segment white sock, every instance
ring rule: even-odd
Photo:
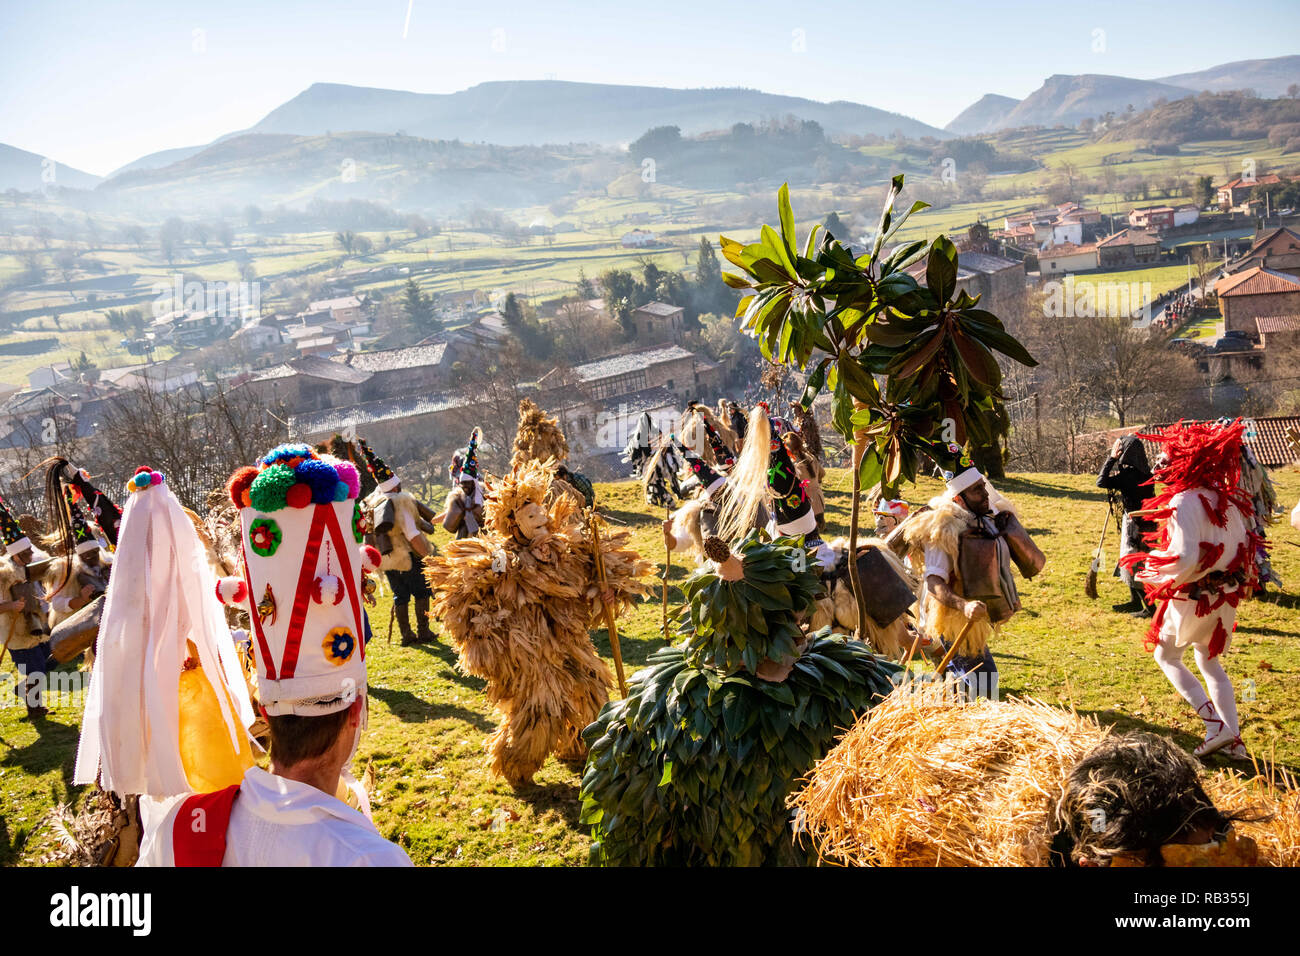
[[[1199,713],[1209,698],[1201,684],[1187,667],[1182,662],[1184,651],[1174,646],[1174,636],[1171,632],[1164,637],[1154,650],[1154,657],[1157,664],[1178,693]]]
[[[1195,649],[1195,658],[1198,668],[1205,679],[1209,694],[1220,717],[1235,736],[1239,736],[1238,716],[1233,685],[1218,657],[1208,657],[1206,651],[1198,645]]]

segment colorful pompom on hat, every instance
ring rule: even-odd
[[[15,555],[32,547],[31,541],[18,524],[5,501],[0,497],[0,535],[3,539],[7,555]]]
[[[385,492],[394,490],[401,481],[380,457],[374,453],[364,439],[358,437],[357,441],[363,453],[367,467],[377,484],[378,490]]]
[[[268,714],[321,715],[344,709],[365,692],[366,676],[363,640],[362,580],[363,566],[359,474],[354,464],[320,454],[305,444],[285,444],[265,454],[256,468],[242,468],[231,477],[227,489],[239,510],[245,571],[242,589],[233,582],[218,582],[218,595],[224,602],[244,604],[250,613],[260,699]]]

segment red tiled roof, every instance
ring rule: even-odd
[[[1234,179],[1222,186],[1215,187],[1220,190],[1225,189],[1233,189],[1251,187],[1259,185],[1271,185],[1280,183],[1282,181],[1277,174],[1268,174],[1258,177],[1253,180],[1246,181],[1239,177]]]
[[[1218,296],[1267,294],[1295,292],[1300,292],[1300,278],[1261,267],[1256,267],[1218,280],[1215,286],[1215,291]]]
[[[1300,431],[1300,416],[1274,416],[1246,420],[1248,431],[1253,423],[1254,437],[1247,437],[1246,442],[1260,463],[1266,467],[1278,467],[1288,465],[1300,459],[1300,455],[1287,439],[1286,431],[1289,427]],[[1107,450],[1116,438],[1138,432],[1152,434],[1172,424],[1167,422],[1134,428],[1130,427],[1075,436],[1075,442],[1102,444]],[[1154,462],[1160,450],[1159,444],[1144,439],[1143,444],[1150,462]]]
[[[1064,256],[1081,254],[1094,251],[1097,244],[1074,244],[1069,242],[1052,246],[1039,252],[1039,259],[1058,258]]]
[[[1292,314],[1293,315],[1261,316],[1256,317],[1257,328],[1261,334],[1266,334],[1282,332],[1295,332],[1300,331],[1300,315]]]

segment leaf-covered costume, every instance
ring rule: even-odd
[[[613,677],[592,644],[588,630],[603,617],[602,588],[597,579],[589,530],[573,496],[560,495],[546,502],[555,463],[524,460],[490,490],[486,504],[486,525],[481,535],[450,542],[440,554],[426,559],[425,574],[434,594],[431,616],[442,621],[458,650],[462,670],[487,680],[487,695],[501,715],[501,723],[488,742],[492,770],[514,784],[527,783],[552,751],[565,760],[581,760],[586,750],[579,735],[606,702]],[[615,611],[631,607],[634,597],[647,592],[641,581],[651,566],[627,546],[628,532],[605,533],[600,542],[608,589],[614,593]],[[545,530],[529,540],[514,515],[529,504],[544,505],[549,522]]]
[[[785,798],[797,782],[829,749],[838,734],[891,689],[896,666],[874,656],[865,644],[831,637],[827,630],[806,636],[797,619],[810,608],[820,585],[815,560],[793,537],[767,543],[751,531],[723,564],[702,566],[684,585],[686,604],[677,623],[680,644],[657,651],[630,682],[628,699],[610,702],[583,735],[591,750],[582,786],[582,822],[593,825],[592,863],[633,865],[752,865],[806,859],[806,851],[794,845]]]

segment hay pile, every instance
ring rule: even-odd
[[[807,786],[790,801],[801,813],[804,828],[824,862],[851,865],[908,866],[1047,866],[1054,808],[1073,766],[1107,734],[1096,722],[1034,700],[970,701],[929,689],[909,693],[907,687],[892,694],[853,727],[807,777]],[[1207,790],[1222,812],[1249,809],[1272,820],[1234,824],[1258,842],[1262,864],[1295,866],[1300,860],[1300,796],[1289,777],[1246,776],[1222,770],[1205,781]]]

